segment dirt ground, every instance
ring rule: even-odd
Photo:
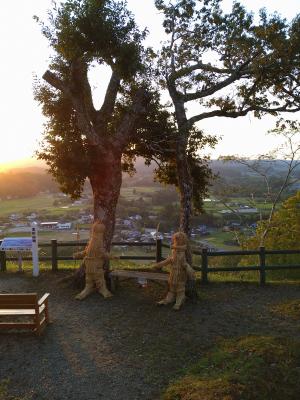
[[[270,312],[272,306],[287,300],[300,299],[300,286],[291,284],[269,285],[263,288],[255,284],[231,283],[215,283],[199,287],[200,299],[196,304],[188,301],[180,312],[175,312],[169,307],[158,308],[155,304],[165,293],[166,287],[153,282],[143,289],[134,281],[122,282],[112,299],[104,300],[97,292],[81,303],[73,298],[78,291],[61,280],[68,273],[60,272],[56,273],[44,272],[37,278],[33,278],[28,274],[0,273],[0,293],[25,292],[50,293],[49,301],[52,324],[47,327],[40,338],[31,333],[16,333],[0,331],[0,380],[9,379],[9,390],[11,394],[41,400],[64,400],[69,399],[84,400],[113,399],[132,400],[138,399],[151,400],[158,399],[171,380],[182,374],[183,369],[193,364],[221,338],[232,338],[252,334],[296,337],[300,338],[300,323]]]

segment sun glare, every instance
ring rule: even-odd
[[[29,159],[25,158],[27,159],[22,159],[4,162],[0,162],[0,173],[6,172],[12,169],[17,168],[24,168],[30,166],[32,166],[38,164],[38,161],[33,159]]]

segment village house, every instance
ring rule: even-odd
[[[40,224],[40,228],[43,230],[49,230],[56,229],[56,228],[58,224],[59,223],[55,221],[51,221],[49,222],[41,222]]]

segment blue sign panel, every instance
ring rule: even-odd
[[[12,238],[4,238],[0,246],[0,250],[5,251],[10,251],[8,250],[17,251],[27,251],[32,249],[32,238],[30,237],[16,237]]]

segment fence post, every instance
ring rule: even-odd
[[[156,262],[158,262],[162,261],[162,240],[160,239],[156,239]]]
[[[0,270],[1,272],[5,272],[6,270],[6,255],[5,251],[0,251]]]
[[[265,247],[263,246],[262,245],[259,249],[260,267],[260,271],[259,269],[260,275],[260,285],[264,286],[266,283],[266,279],[265,262]]]
[[[202,251],[202,263],[201,268],[202,266],[201,282],[205,284],[208,283],[208,253],[207,248],[203,248]]]
[[[52,271],[54,272],[58,270],[57,250],[57,241],[56,239],[52,239],[51,242],[51,248],[52,266]]]

